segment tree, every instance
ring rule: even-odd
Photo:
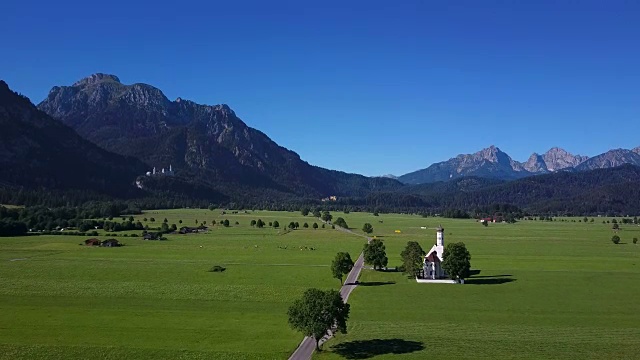
[[[322,214],[321,219],[326,222],[330,222],[331,221],[333,217],[329,212],[330,211],[324,211]]]
[[[298,224],[300,223],[296,222],[294,223],[295,229],[298,229],[300,225]]]
[[[318,229],[318,224],[314,222],[312,226],[313,229]]]
[[[615,244],[619,244],[620,242],[620,237],[618,235],[614,235],[611,239],[611,241]]]
[[[217,224],[216,220],[212,220],[211,224],[213,225],[211,226],[215,226]]]
[[[637,244],[638,240],[637,236],[636,238],[635,236],[632,240],[633,244]]]
[[[410,275],[414,277],[418,276],[423,267],[423,259],[425,252],[417,242],[413,241],[408,241],[406,248],[402,251],[401,256],[403,264],[404,273]]]
[[[149,221],[154,222],[155,222],[155,218],[153,217],[152,216],[149,220]]]
[[[470,264],[471,256],[464,243],[462,241],[457,243],[448,243],[445,247],[443,257],[442,267],[451,279],[464,279],[470,275]]]
[[[164,233],[165,233],[169,232],[169,228],[168,224],[163,222],[161,226],[161,227],[160,231]]]
[[[168,219],[166,218],[164,218],[163,222],[166,223],[168,223]]]
[[[177,231],[177,226],[176,224],[173,224],[170,226],[170,230],[173,231]]]
[[[180,219],[178,222],[181,224],[184,222]],[[145,219],[145,221],[146,221],[146,220]]]
[[[586,223],[588,222],[588,218],[586,216],[583,218],[583,222]]]
[[[128,219],[128,221],[133,222],[134,221],[134,217],[132,216],[131,215]]]
[[[274,221],[273,223],[273,227],[275,228],[279,228],[279,223],[278,221]]]
[[[255,220],[251,220],[250,224],[253,228],[256,224],[256,221]]]
[[[144,222],[147,222],[148,220],[145,216],[143,219]]]
[[[261,219],[258,219],[257,223],[256,221],[256,226],[259,228],[263,228],[265,224]]]
[[[223,226],[225,227],[229,227],[230,225],[228,218],[227,220],[226,218],[223,222]]]
[[[612,229],[615,230],[619,230],[619,224],[617,223],[613,223]]]
[[[339,279],[342,285],[342,280],[343,276],[348,274],[354,266],[354,263],[350,256],[350,254],[346,252],[338,252],[335,258],[332,262],[331,266],[331,270],[334,278]]]
[[[321,216],[321,214],[319,210],[318,209],[314,209],[313,212],[313,216],[317,218],[320,218]]]
[[[330,330],[335,328],[335,332],[341,332],[346,334],[347,329],[346,324],[349,314],[350,307],[349,304],[344,303],[340,294],[337,290],[329,290],[325,291],[313,288],[305,291],[302,298],[296,300],[288,309],[288,321],[291,327],[307,336],[313,337],[316,342],[316,349],[320,351],[319,342]]]
[[[382,241],[378,239],[373,239],[372,241],[365,244],[364,249],[364,260],[366,264],[371,265],[376,269],[381,269],[387,266],[388,262],[388,259],[386,255],[386,248]]]
[[[363,226],[362,231],[367,234],[371,234],[373,231],[373,226],[369,223],[365,223]]]
[[[308,223],[305,222],[303,225],[303,228],[308,228],[309,227]]]
[[[288,226],[289,229],[292,230],[296,228],[295,224],[294,222],[290,222]]]
[[[300,209],[302,216],[306,216],[308,215],[310,211],[309,208],[305,207],[304,207]]]
[[[343,228],[348,229],[348,225],[345,220],[341,217],[339,217],[334,221],[334,225],[339,226]]]

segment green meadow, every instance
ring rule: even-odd
[[[145,241],[140,238],[117,236],[126,245],[119,248],[96,248],[79,245],[86,237],[68,236],[35,236],[0,239],[0,359],[287,359],[303,337],[289,328],[286,313],[289,304],[308,287],[339,288],[338,280],[331,278],[329,264],[338,251],[349,251],[354,259],[360,252],[365,239],[327,228],[314,230],[310,226],[319,220],[292,212],[254,212],[222,215],[220,210],[184,209],[148,211],[136,218],[155,228],[166,218],[169,224],[192,226],[228,219],[232,227],[215,226],[205,234],[167,235],[168,241]],[[375,236],[385,240],[391,270],[400,263],[399,255],[407,241],[418,241],[427,252],[435,241],[434,227],[443,224],[446,242],[464,241],[471,252],[475,275],[464,285],[418,284],[400,273],[365,270],[360,278],[361,284],[350,296],[351,310],[348,335],[341,334],[324,345],[324,351],[314,356],[319,359],[416,358],[434,357],[448,359],[636,359],[640,343],[640,247],[631,243],[633,237],[640,237],[640,226],[620,225],[621,245],[611,243],[612,227],[596,217],[595,223],[524,221],[513,224],[490,224],[487,228],[472,220],[456,220],[392,214],[333,213],[334,217],[342,216],[357,233],[365,222],[373,224]],[[250,220],[279,221],[281,229],[250,227]],[[301,229],[289,232],[282,230],[291,221],[299,221]],[[214,264],[227,268],[224,272],[208,272]],[[109,238],[101,232],[99,239]]]
[[[435,231],[421,229],[417,225],[435,227],[440,224],[445,228],[445,243],[464,241],[472,255],[472,267],[476,274],[465,285],[419,284],[399,273],[364,271],[360,279],[363,286],[359,286],[349,299],[352,311],[347,335],[340,335],[325,345],[325,352],[315,355],[317,359],[413,358],[469,359],[640,359],[640,246],[632,243],[633,237],[640,237],[640,227],[633,225],[620,225],[621,244],[615,245],[610,240],[612,235],[611,224],[602,224],[602,219],[595,218],[594,223],[565,222],[521,221],[516,224],[491,224],[485,228],[473,220],[427,219],[397,215],[381,215],[376,231],[385,240],[390,267],[400,263],[399,254],[408,241],[418,239],[426,252],[435,242]]]

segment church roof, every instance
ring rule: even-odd
[[[441,262],[442,260],[443,262],[443,256],[444,248],[443,246],[433,245],[433,246],[429,252],[425,255],[425,259],[429,257],[431,254],[435,253],[435,254]]]

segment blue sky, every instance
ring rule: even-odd
[[[15,90],[30,97],[34,103],[40,102],[54,85],[68,85],[94,72],[117,74],[124,83],[145,82],[160,88],[171,100],[180,97],[208,104],[228,103],[243,120],[315,165],[368,175],[401,174],[494,144],[522,162],[533,152],[544,152],[554,145],[591,157],[612,148],[640,146],[640,3],[633,1],[373,1],[273,1],[175,2],[165,5],[158,2],[110,1],[95,5],[87,1],[8,1],[0,5],[0,31],[3,35],[0,58],[0,76]]]

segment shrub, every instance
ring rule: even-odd
[[[219,265],[215,265],[208,271],[211,272],[223,272],[227,269],[224,267]]]
[[[636,238],[635,236],[632,241],[633,241],[634,244],[637,244],[638,240],[637,236]]]
[[[620,240],[620,237],[616,235],[614,235],[611,239],[611,241],[615,244],[619,244]]]

